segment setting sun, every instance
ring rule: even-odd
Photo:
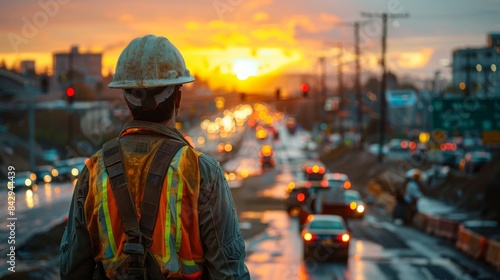
[[[233,62],[233,72],[239,80],[245,80],[250,77],[258,74],[259,64],[259,62],[255,60],[249,59],[235,59]]]

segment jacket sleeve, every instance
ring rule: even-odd
[[[92,246],[90,236],[87,230],[84,215],[84,205],[88,190],[89,173],[87,167],[84,167],[74,191],[72,200],[69,212],[67,225],[62,238],[60,248],[61,253],[60,258],[60,275],[61,279],[92,279],[94,271],[96,265],[92,256]]]
[[[203,245],[206,264],[204,278],[213,279],[250,279],[250,275],[244,262],[246,255],[244,241],[240,231],[237,214],[235,208],[233,199],[228,185],[220,166],[215,160],[203,155],[200,159],[200,170],[202,174],[201,179],[201,186],[199,202],[199,211],[200,237]]]

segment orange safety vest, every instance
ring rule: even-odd
[[[203,252],[198,223],[198,201],[200,182],[198,158],[201,154],[188,146],[184,146],[177,153],[172,160],[163,184],[155,228],[152,236],[153,244],[149,248],[159,265],[162,272],[172,277],[179,277],[187,279],[197,278],[202,275]],[[122,254],[123,246],[126,241],[126,237],[116,203],[103,160],[102,150],[100,150],[86,163],[90,174],[88,195],[84,205],[86,222],[92,240],[94,261],[102,263],[107,277],[112,278],[119,267],[125,262],[127,255]],[[132,135],[121,138],[122,162],[131,195],[136,207],[138,218],[140,218],[142,197],[150,164],[163,139],[156,136],[143,136],[139,137]]]

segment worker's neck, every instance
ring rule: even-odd
[[[168,120],[166,120],[160,123],[163,125],[165,125],[169,127],[176,128],[176,122],[175,117],[172,118]]]

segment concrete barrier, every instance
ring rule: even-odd
[[[456,244],[456,248],[463,252],[467,252],[470,245],[471,235],[472,232],[470,230],[466,229],[464,225],[460,224],[458,229],[457,236]]]
[[[487,239],[483,236],[479,234],[472,232],[471,233],[471,237],[467,252],[466,253],[469,255],[479,260],[484,260],[487,246]]]
[[[496,240],[490,239],[488,242],[486,253],[486,257],[485,260],[494,267],[498,270],[500,271],[500,240]]]
[[[439,221],[439,225],[435,231],[435,235],[449,239],[455,240],[457,237],[458,228],[460,224],[458,221],[449,220],[445,219],[440,219]]]
[[[436,231],[439,226],[439,218],[434,216],[428,216],[427,219],[426,227],[425,228],[425,232],[429,234],[435,235]]]

